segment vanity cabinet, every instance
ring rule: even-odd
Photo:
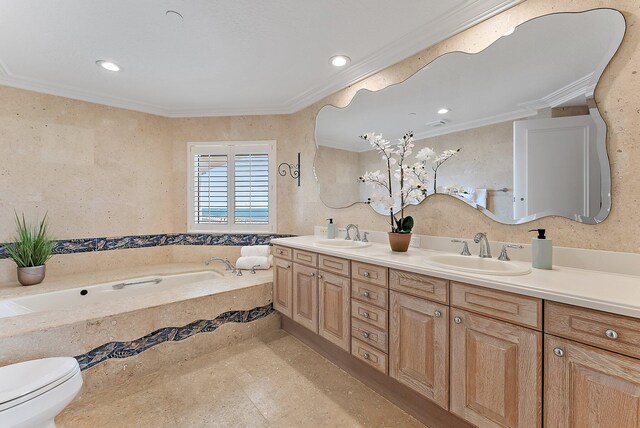
[[[435,402],[447,410],[449,402],[449,335],[448,316],[449,308],[445,305],[428,301],[417,297],[407,295],[390,290],[390,318],[389,375],[395,379]]]
[[[515,428],[540,427],[542,422],[542,334],[537,331],[455,308],[451,308],[451,401],[450,408],[453,413],[481,428],[488,427],[504,427]]]
[[[317,334],[318,332],[318,276],[317,269],[297,263],[293,263],[293,320]]]
[[[340,352],[333,361],[357,377],[372,379],[374,387],[396,392],[399,403],[408,397],[422,401],[417,412],[436,414],[437,426],[458,426],[465,421],[479,428],[541,428],[554,428],[640,428],[640,319],[632,318],[469,284],[291,248],[277,247],[274,272],[274,308],[303,327],[290,330],[301,337],[322,337],[315,348],[332,360],[331,353]]]
[[[319,335],[340,347],[348,352],[350,345],[350,278],[344,277],[323,271],[319,271]]]
[[[546,426],[554,428],[584,427],[589,428],[640,428],[640,349],[640,320],[583,308],[551,302],[545,302],[545,396],[544,409]]]
[[[293,275],[292,262],[288,260],[278,258],[274,258],[274,272],[273,303],[274,309],[291,319],[293,315]]]

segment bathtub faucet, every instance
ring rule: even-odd
[[[205,265],[208,265],[213,262],[216,261],[222,262],[225,266],[225,270],[231,272],[236,273],[236,269],[235,268],[230,262],[227,258],[213,257],[205,262]]]

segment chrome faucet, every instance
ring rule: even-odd
[[[467,241],[463,240],[456,239],[452,239],[451,242],[454,243],[460,243],[464,244],[463,247],[463,248],[460,254],[464,256],[470,256],[471,254],[469,250],[468,244]]]
[[[500,256],[499,254],[498,260],[503,261],[510,261],[510,258],[507,252],[507,248],[521,249],[525,249],[523,245],[508,244],[504,244],[501,251]]]
[[[479,257],[484,258],[492,258],[490,246],[486,233],[478,232],[474,238],[474,242],[480,244]]]
[[[349,240],[351,239],[350,234],[350,230],[353,228],[355,228],[356,232],[356,234],[354,238],[352,239],[355,241],[360,241],[361,239],[359,230],[358,225],[352,224],[350,224],[346,226],[346,235],[345,240]]]
[[[205,262],[205,265],[208,265],[213,262],[216,261],[222,262],[225,266],[225,270],[229,272],[236,273],[236,269],[235,268],[230,262],[227,258],[213,257]]]

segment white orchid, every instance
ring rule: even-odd
[[[419,161],[425,162],[435,157],[435,152],[432,148],[424,147],[426,148],[421,149],[416,156],[416,159]]]

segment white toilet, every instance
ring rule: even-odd
[[[69,357],[57,357],[29,361],[0,367],[0,428],[55,428],[54,418],[74,399],[81,389],[83,381],[80,369],[76,359]]]

